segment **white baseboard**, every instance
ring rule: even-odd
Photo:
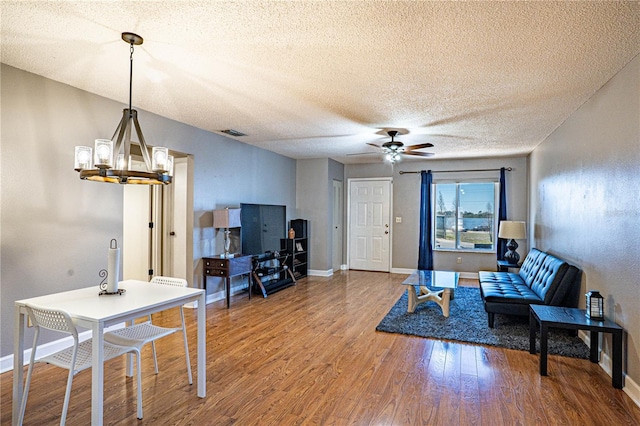
[[[640,385],[631,379],[627,376],[624,376],[624,385],[623,390],[638,407],[640,407]]]
[[[225,290],[224,288],[216,293],[207,294],[206,299],[206,304],[213,303],[220,300],[224,300],[226,297]],[[235,295],[239,293],[247,291],[247,285],[245,281],[242,285],[234,286],[231,287],[231,295]],[[190,304],[183,305],[187,308],[197,308],[197,303]]]
[[[415,271],[415,269],[397,268],[391,268],[390,273],[399,274],[407,274],[409,275]]]
[[[640,385],[623,373],[623,390],[632,400],[640,408]],[[612,378],[612,362],[610,356],[605,352],[599,351],[599,357],[600,359],[599,366]],[[578,336],[584,341],[587,346],[590,346],[590,334],[584,331],[579,331]]]
[[[326,270],[315,270],[309,269],[308,271],[308,275],[310,276],[314,276],[329,277],[333,275],[333,271],[332,269]]]

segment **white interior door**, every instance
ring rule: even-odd
[[[342,263],[343,229],[343,181],[333,180],[333,193],[332,234],[332,267],[333,271],[338,271],[340,268]]]
[[[155,185],[124,185],[123,194],[123,234],[122,253],[123,279],[134,279],[148,281],[152,275],[157,275],[161,273],[162,250],[161,246],[162,236],[162,216],[161,212],[162,200],[162,188]]]
[[[391,200],[391,178],[386,179],[354,179],[349,181],[349,265],[350,269],[355,269],[390,272],[390,235],[391,231],[390,224]]]
[[[188,185],[188,158],[175,158],[174,163],[174,178],[172,184],[164,187],[165,191],[163,208],[164,212],[163,241],[164,254],[163,261],[163,274],[170,276],[188,279],[187,258],[189,240],[188,201],[189,196]]]

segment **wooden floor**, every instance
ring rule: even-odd
[[[345,271],[328,278],[310,277],[265,299],[254,296],[250,302],[245,292],[235,296],[228,311],[221,300],[207,306],[207,398],[196,397],[196,385],[188,386],[180,334],[175,334],[158,343],[160,374],[154,375],[150,346],[143,350],[143,377],[144,421],[136,420],[135,380],[124,377],[124,357],[106,363],[105,396],[105,424],[194,425],[438,425],[640,425],[640,410],[623,392],[612,387],[610,377],[597,365],[584,360],[549,356],[549,377],[539,377],[538,357],[525,352],[376,332],[375,327],[405,290],[400,284],[406,275]],[[61,412],[66,371],[46,365],[38,365],[35,370],[24,425],[58,424]],[[78,373],[74,381],[67,425],[90,425],[91,371]],[[11,372],[0,375],[1,425],[11,424]],[[196,356],[195,311],[187,310],[194,373]],[[176,312],[157,314],[156,319],[165,322],[179,321]],[[467,279],[466,285],[474,285],[475,281]]]

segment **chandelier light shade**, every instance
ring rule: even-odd
[[[520,257],[516,250],[518,246],[516,239],[526,239],[526,227],[524,221],[500,221],[499,227],[498,238],[507,239],[507,251],[504,255],[504,260],[511,264],[515,265],[519,263]]]
[[[78,171],[85,169],[89,169],[93,168],[92,164],[93,156],[93,151],[91,147],[81,146],[75,146],[75,170]]]
[[[95,139],[95,154],[94,163],[97,168],[113,168],[113,141],[105,139]]]
[[[173,158],[169,153],[168,148],[160,147],[153,147],[151,155],[147,146],[138,121],[136,110],[132,109],[132,92],[133,58],[134,46],[143,44],[143,38],[131,32],[123,32],[122,39],[130,45],[129,105],[129,107],[123,110],[123,116],[111,139],[96,139],[94,148],[76,145],[74,167],[79,173],[81,179],[101,182],[127,184],[144,184],[151,185],[171,183],[173,172]],[[146,170],[134,170],[131,159],[131,132],[135,130]]]

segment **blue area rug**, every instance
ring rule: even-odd
[[[511,316],[496,314],[494,328],[488,328],[487,314],[484,309],[478,288],[458,287],[455,291],[454,298],[450,303],[450,316],[445,319],[439,306],[432,302],[428,302],[418,305],[414,313],[407,313],[407,292],[400,298],[376,328],[377,331],[405,334],[440,340],[448,340],[529,351],[529,330],[528,317]],[[548,349],[549,354],[589,359],[589,348],[581,339],[562,330],[549,330]],[[539,352],[539,334],[538,332],[537,348]]]

